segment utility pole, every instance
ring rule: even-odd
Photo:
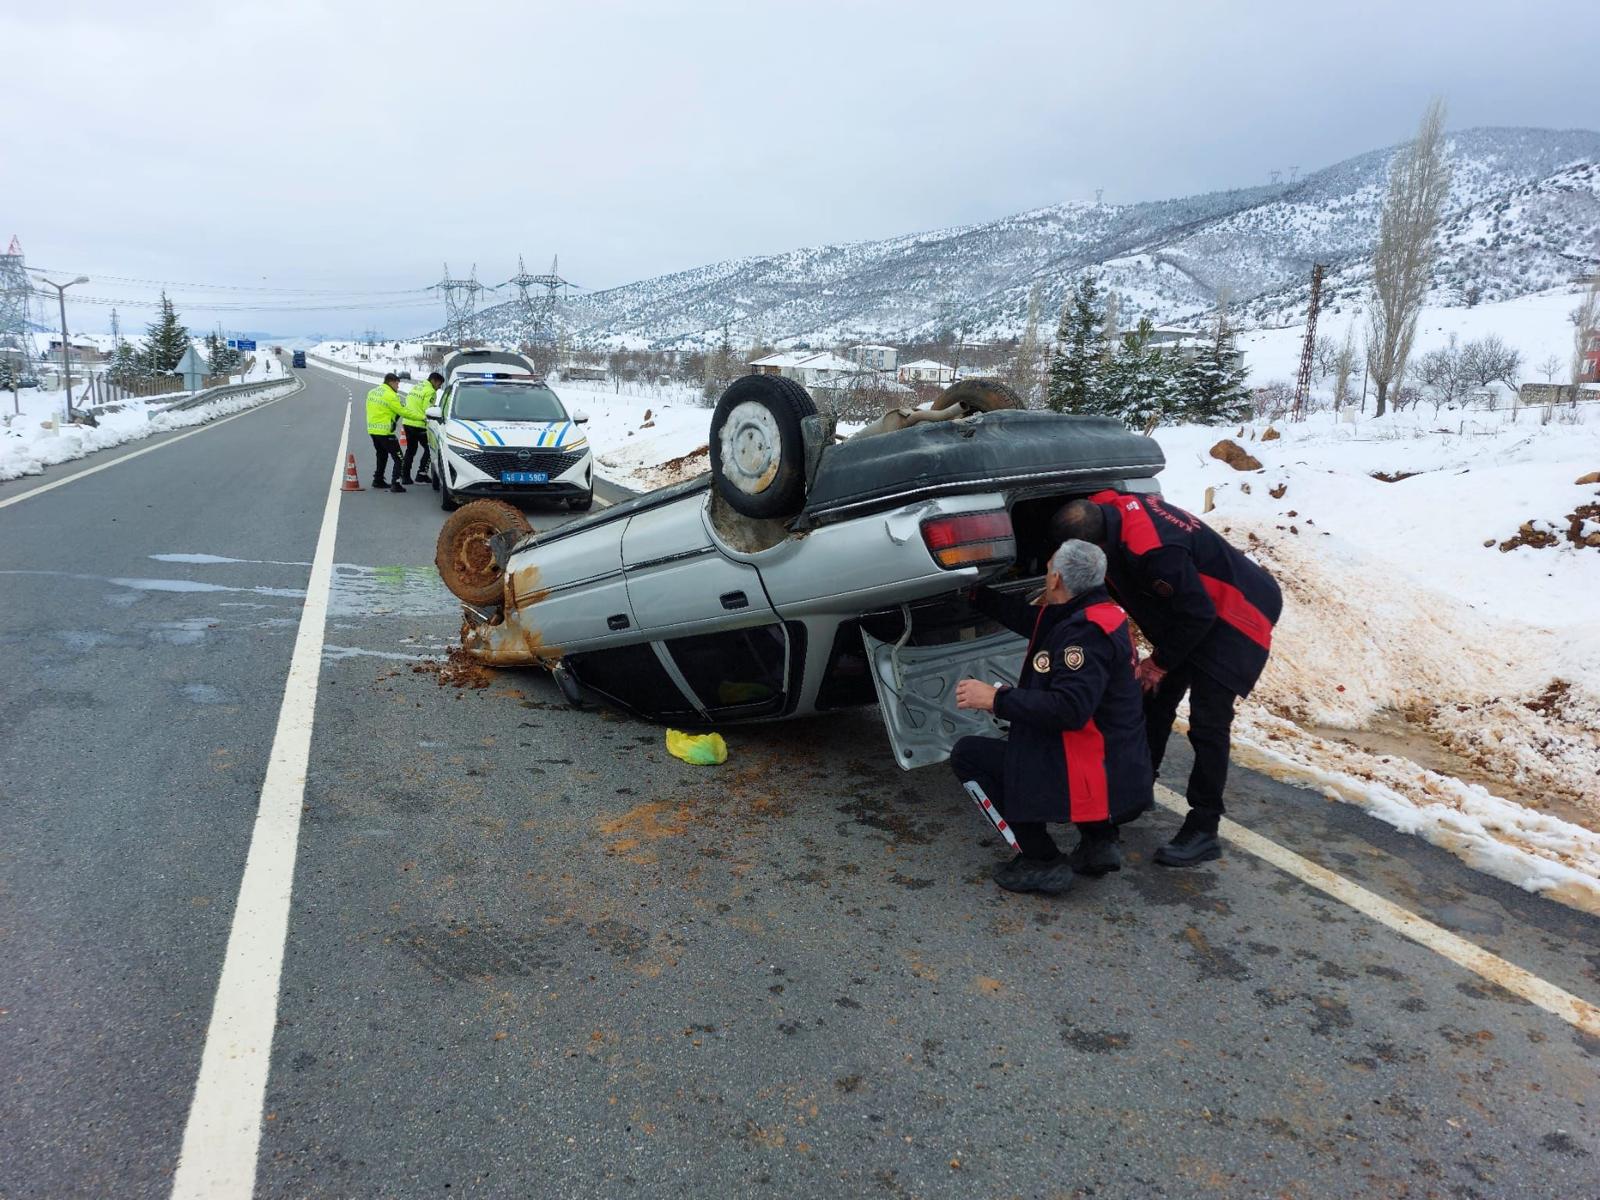
[[[1320,306],[1321,291],[1325,267],[1319,263],[1313,263],[1307,322],[1303,343],[1302,354],[1293,401],[1292,418],[1297,421],[1304,419],[1304,410],[1309,394],[1314,360],[1316,329]]]
[[[58,294],[62,346],[61,351],[62,367],[65,389],[66,418],[70,422],[72,418],[72,387],[68,335],[64,299],[65,290],[69,287],[89,282],[88,276],[80,276],[66,283],[59,283],[40,277],[42,282],[56,289]]]

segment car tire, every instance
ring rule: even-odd
[[[531,532],[532,528],[524,514],[511,504],[495,500],[478,500],[464,505],[443,523],[436,545],[435,564],[445,585],[457,598],[474,605],[487,605],[501,602],[504,589],[504,575],[496,561],[491,541],[496,535],[509,532],[521,535]]]
[[[571,511],[583,512],[591,510],[594,498],[594,493],[592,488],[586,495],[569,499],[568,506]]]
[[[449,514],[456,511],[461,506],[447,484],[441,477],[439,485],[441,509]]]
[[[719,495],[737,512],[752,518],[776,519],[794,516],[804,505],[806,483],[803,420],[817,412],[808,392],[795,381],[775,375],[752,375],[738,379],[724,391],[715,408],[710,427],[709,450],[712,476]]]

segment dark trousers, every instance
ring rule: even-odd
[[[1231,728],[1237,696],[1205,673],[1181,666],[1168,672],[1155,692],[1145,696],[1144,711],[1152,765],[1158,776],[1179,704],[1187,691],[1190,703],[1189,740],[1195,754],[1186,794],[1192,812],[1214,821],[1224,813],[1223,797],[1231,751]]]
[[[1060,853],[1044,822],[1018,822],[1010,819],[1004,787],[1007,741],[1002,738],[970,736],[960,739],[953,748],[950,761],[953,770],[959,780],[977,782],[1001,816],[1005,817],[1024,856],[1035,859],[1055,859]]]
[[[407,481],[412,480],[412,465],[420,447],[422,458],[418,474],[426,474],[429,469],[429,450],[425,428],[406,425],[405,430],[407,444],[404,455],[404,475]]]
[[[376,458],[373,482],[375,486],[385,486],[384,479],[389,460],[393,460],[394,469],[392,477],[393,481],[398,482],[401,475],[401,461],[398,440],[393,434],[370,434]]]

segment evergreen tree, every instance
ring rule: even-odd
[[[1096,402],[1087,411],[1117,417],[1131,428],[1143,430],[1168,414],[1173,405],[1178,361],[1152,342],[1153,328],[1148,318],[1141,318],[1137,327],[1123,337],[1117,352],[1105,365]]]
[[[1219,313],[1215,335],[1207,346],[1199,350],[1183,364],[1176,380],[1171,415],[1180,420],[1204,424],[1230,422],[1241,419],[1249,408],[1249,395],[1245,383],[1247,373],[1235,345],[1234,335],[1224,313]]]
[[[145,376],[146,372],[141,362],[141,357],[137,350],[128,342],[120,341],[115,346],[110,364],[106,372],[106,377],[109,382],[125,389],[131,388]]]
[[[160,315],[147,329],[146,348],[140,362],[151,372],[169,372],[175,370],[190,346],[189,331],[180,323],[171,303],[163,290],[160,303],[161,307]]]
[[[1047,388],[1047,406],[1057,412],[1094,412],[1100,397],[1100,377],[1103,371],[1105,314],[1098,281],[1093,274],[1085,274],[1077,282],[1063,307],[1057,335],[1057,346],[1051,363]]]

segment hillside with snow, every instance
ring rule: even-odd
[[[1055,313],[1076,274],[1097,267],[1119,295],[1125,321],[1181,322],[1211,307],[1224,291],[1254,324],[1280,324],[1305,306],[1305,282],[1313,261],[1329,265],[1328,292],[1334,304],[1362,292],[1392,147],[1356,156],[1289,183],[1128,205],[1069,203],[1033,210],[996,221],[870,242],[818,247],[722,262],[581,296],[561,306],[564,333],[571,342],[595,346],[676,348],[717,343],[725,325],[734,341],[823,345],[852,338],[908,342],[962,329],[970,337],[1009,337],[1025,324],[1030,291],[1038,285],[1046,314]],[[1600,233],[1600,132],[1483,128],[1455,132],[1449,139],[1453,178],[1434,298],[1441,304],[1512,299],[1550,288],[1595,267]],[[515,308],[507,303],[479,313],[479,334],[490,341],[516,340]]]

